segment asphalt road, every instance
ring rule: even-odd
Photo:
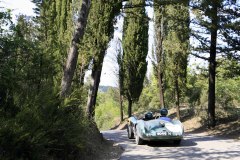
[[[190,134],[186,133],[184,138],[179,146],[174,145],[170,142],[154,142],[148,143],[144,145],[136,145],[134,139],[130,140],[127,137],[127,130],[111,130],[109,131],[103,131],[102,133],[105,138],[116,142],[116,144],[121,145],[125,150],[121,156],[119,160],[166,160],[164,159],[170,160],[174,159],[175,160],[240,160],[240,140],[218,138],[220,137],[209,136],[203,133],[199,134]]]

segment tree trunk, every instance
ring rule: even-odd
[[[120,100],[120,113],[121,123],[123,120],[123,97],[120,93],[120,98],[119,96]]]
[[[216,67],[216,53],[217,35],[218,26],[217,28],[218,21],[217,14],[217,5],[214,4],[213,7],[212,11],[213,11],[212,23],[211,34],[211,43],[210,50],[209,67],[209,81],[208,106],[208,123],[209,127],[215,127],[216,123],[215,118],[215,85]]]
[[[176,75],[175,80],[175,93],[176,91],[175,95],[176,93],[175,98],[176,112],[178,120],[180,120],[180,108],[179,103],[180,105],[179,98],[180,100],[179,86],[178,78]]]
[[[102,51],[104,52],[100,54],[102,54],[100,58],[99,56],[99,62],[97,59],[97,63],[95,59],[93,61],[93,67],[91,75],[91,82],[89,90],[88,98],[87,107],[86,111],[88,118],[93,120],[95,115],[95,108],[97,95],[100,81],[102,69],[103,60],[105,51]]]
[[[95,114],[95,110],[96,100],[99,84],[100,82],[101,70],[95,70],[97,71],[92,71],[91,78],[91,84],[89,90],[87,106],[87,108],[86,112],[89,119],[94,119]]]
[[[158,78],[159,92],[160,102],[161,108],[164,108],[165,107],[164,98],[163,82],[162,80],[163,74],[158,72]]]
[[[64,68],[63,79],[62,77],[61,87],[61,91],[60,93],[61,97],[65,97],[68,95],[71,85],[73,77],[76,67],[78,56],[78,46],[84,35],[84,33],[87,23],[88,16],[90,9],[91,4],[91,0],[82,0],[82,4],[80,12],[79,11],[79,16],[75,32],[73,36],[70,48],[68,54],[68,56],[66,64]]]
[[[83,86],[84,84],[85,71],[88,66],[89,65],[81,64],[80,66],[78,78],[78,82],[80,86]]]
[[[130,97],[128,97],[128,117],[131,117],[132,115],[132,101]]]
[[[123,77],[124,79],[123,75],[124,77],[123,73],[124,74],[123,68],[123,64],[121,52],[119,49],[118,52],[119,52],[117,56],[117,60],[119,68],[119,72],[118,77],[119,75],[118,79],[119,85],[119,91],[120,107],[120,113],[121,123],[123,120],[123,96],[124,92],[123,85]]]
[[[164,108],[165,106],[164,99],[164,95],[163,80],[163,62],[162,53],[163,55],[162,48],[162,43],[163,39],[161,37],[161,43],[160,41],[161,46],[158,46],[161,48],[157,54],[160,54],[157,56],[158,66],[158,78],[159,94],[161,108]]]
[[[209,82],[208,105],[208,117],[209,123],[208,121],[209,127],[215,127],[215,83],[216,67],[216,52],[214,53],[210,51],[209,68]],[[213,37],[212,35],[211,37]]]

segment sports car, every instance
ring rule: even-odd
[[[179,145],[180,144],[182,139],[183,139],[184,129],[182,123],[178,120],[173,120],[169,118],[166,117],[154,118],[150,120],[148,119],[137,119],[137,118],[133,116],[129,118],[128,119],[128,127],[127,125],[128,138],[131,139],[135,138],[136,144],[140,145],[144,143],[144,141],[159,141],[163,140],[168,141],[173,141],[175,145]]]

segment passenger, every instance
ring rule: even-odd
[[[147,112],[145,115],[145,116],[144,120],[149,120],[153,119],[153,113],[151,112]]]
[[[172,119],[168,117],[167,118],[168,110],[165,108],[164,108],[160,110],[160,113],[161,115],[159,119],[164,120],[170,122],[172,121]]]

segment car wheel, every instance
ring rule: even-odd
[[[135,138],[134,137],[133,129],[132,129],[131,125],[127,125],[128,138],[131,139]]]
[[[135,141],[137,145],[141,145],[144,144],[144,140],[140,138],[137,132],[136,131],[135,140]]]
[[[182,140],[175,140],[173,141],[175,145],[180,145],[181,141]]]

